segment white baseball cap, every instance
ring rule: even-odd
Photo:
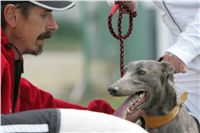
[[[9,1],[5,0],[1,0],[1,4],[7,4],[11,3],[13,4],[26,2],[30,2],[36,5],[44,8],[50,10],[58,10],[56,11],[66,10],[71,8],[75,6],[75,2],[68,0],[63,0],[59,1],[55,0],[54,1],[50,0],[51,1],[43,0],[40,1],[36,0],[29,0],[25,1],[15,0]]]
[[[44,1],[29,0],[30,2],[38,6],[42,7],[46,9],[53,10],[59,10],[57,11],[62,10],[66,10],[71,8],[75,6],[75,2],[67,0],[57,1],[50,1],[42,0]]]

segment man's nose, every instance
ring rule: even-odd
[[[47,25],[46,29],[47,27],[47,31],[49,31],[54,32],[58,30],[58,26],[57,23],[52,14],[50,15],[49,16],[48,22]]]

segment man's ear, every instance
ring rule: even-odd
[[[174,68],[170,63],[166,62],[160,62],[162,67],[162,72],[168,77],[166,78],[172,81],[174,81],[174,75],[173,77],[174,72]]]
[[[5,19],[5,20],[8,26],[12,28],[14,28],[16,25],[16,6],[12,4],[10,4],[6,5],[6,7],[4,9],[4,13],[3,11]]]

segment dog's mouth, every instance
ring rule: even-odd
[[[146,91],[139,91],[134,94],[130,96],[129,97],[127,100],[129,104],[129,105],[126,110],[127,114],[131,114],[140,109],[141,109],[142,105],[144,105],[144,104],[149,98],[149,93]]]

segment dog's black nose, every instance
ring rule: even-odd
[[[118,92],[119,88],[116,86],[111,86],[113,87],[109,87],[108,90],[111,95],[116,95]]]

